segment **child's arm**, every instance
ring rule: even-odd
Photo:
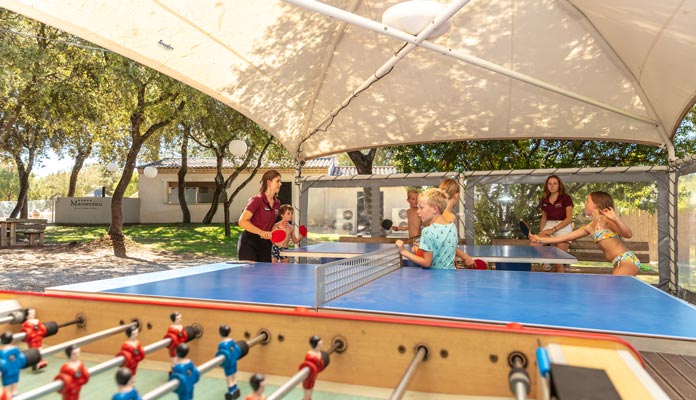
[[[293,225],[289,225],[290,229],[289,236],[291,237],[294,244],[298,244],[304,237],[305,236],[295,234],[295,229],[291,226]]]
[[[416,263],[424,268],[429,268],[432,264],[433,252],[423,250],[423,257],[419,256],[404,248],[404,242],[401,240],[397,240],[395,243],[399,249],[402,256]]]
[[[565,235],[553,237],[539,237],[541,236],[531,234],[530,237],[532,240],[534,242],[542,244],[552,244],[566,242],[576,240],[589,234],[586,225],[580,228]]]
[[[468,266],[472,266],[474,263],[474,259],[465,252],[459,248],[456,248],[455,252],[456,256],[463,260],[465,265]]]
[[[613,208],[608,208],[600,211],[600,212],[611,224],[615,225],[610,227],[622,237],[628,239],[632,238],[632,231],[616,214]]]

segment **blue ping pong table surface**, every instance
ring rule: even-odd
[[[633,277],[584,274],[556,274],[510,271],[464,270],[428,270],[405,266],[325,304],[322,309],[497,323],[519,322],[523,325],[675,339],[696,340],[696,307],[669,295]],[[196,267],[49,288],[48,291],[71,291],[163,297],[253,304],[257,305],[314,307],[315,264],[236,264],[220,263]]]

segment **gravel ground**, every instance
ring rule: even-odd
[[[174,254],[164,251],[155,251],[134,243],[127,243],[127,258],[114,257],[110,241],[101,239],[86,243],[48,244],[42,247],[34,247],[22,246],[0,249],[0,290],[34,291],[41,292],[48,287],[151,272],[174,269],[218,262],[232,258],[204,257]]]

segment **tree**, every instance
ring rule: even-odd
[[[254,122],[235,110],[214,99],[207,97],[194,102],[201,107],[197,119],[191,121],[195,127],[191,130],[191,139],[203,148],[213,153],[216,160],[216,174],[214,180],[215,186],[212,203],[202,222],[207,224],[211,222],[221,202],[224,208],[225,233],[228,237],[231,233],[229,225],[229,208],[237,193],[253,178],[260,167],[267,151],[273,141],[273,137]],[[238,159],[231,157],[228,147],[233,140],[243,140],[250,146],[246,154]],[[228,190],[242,171],[246,170],[253,160],[256,160],[256,165],[248,178],[244,181],[228,197]],[[223,173],[226,160],[231,160],[234,166],[233,170],[226,179]]]
[[[10,201],[16,198],[19,192],[19,184],[16,172],[12,166],[4,163],[0,163],[0,201]]]
[[[129,113],[128,139],[129,145],[122,174],[114,192],[111,205],[112,220],[109,230],[109,234],[112,240],[115,255],[119,257],[126,257],[126,251],[124,237],[122,231],[123,221],[122,206],[124,194],[131,180],[139,153],[144,143],[154,135],[174,121],[177,115],[185,105],[185,101],[179,98],[181,87],[179,83],[157,72],[119,56],[111,55],[107,63],[114,75],[112,82],[113,88],[117,91],[113,94],[121,101],[121,107]]]
[[[356,167],[358,174],[365,175],[371,175],[372,173],[373,162],[378,151],[375,147],[374,149],[369,149],[365,152],[361,151],[352,151],[347,153],[347,154]],[[372,221],[372,203],[373,199],[371,187],[363,187],[363,202],[365,215],[364,220],[368,226],[370,221]],[[379,215],[379,220],[382,220],[383,216]],[[370,230],[369,225],[366,229]]]
[[[0,147],[4,153],[14,161],[19,180],[19,190],[16,208],[11,212],[12,217],[20,216],[26,219],[28,212],[26,205],[29,188],[29,179],[34,165],[40,161],[49,147],[56,147],[57,127],[60,116],[54,112],[54,104],[61,102],[61,89],[66,82],[73,80],[71,63],[56,43],[67,36],[63,33],[38,22],[32,21],[0,9],[0,21],[13,30],[4,30],[0,39],[0,67],[4,72],[0,81],[0,92],[4,95],[0,103]]]

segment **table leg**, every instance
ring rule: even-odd
[[[13,222],[8,222],[8,223],[10,230],[10,246],[15,246],[16,244],[16,224]]]

